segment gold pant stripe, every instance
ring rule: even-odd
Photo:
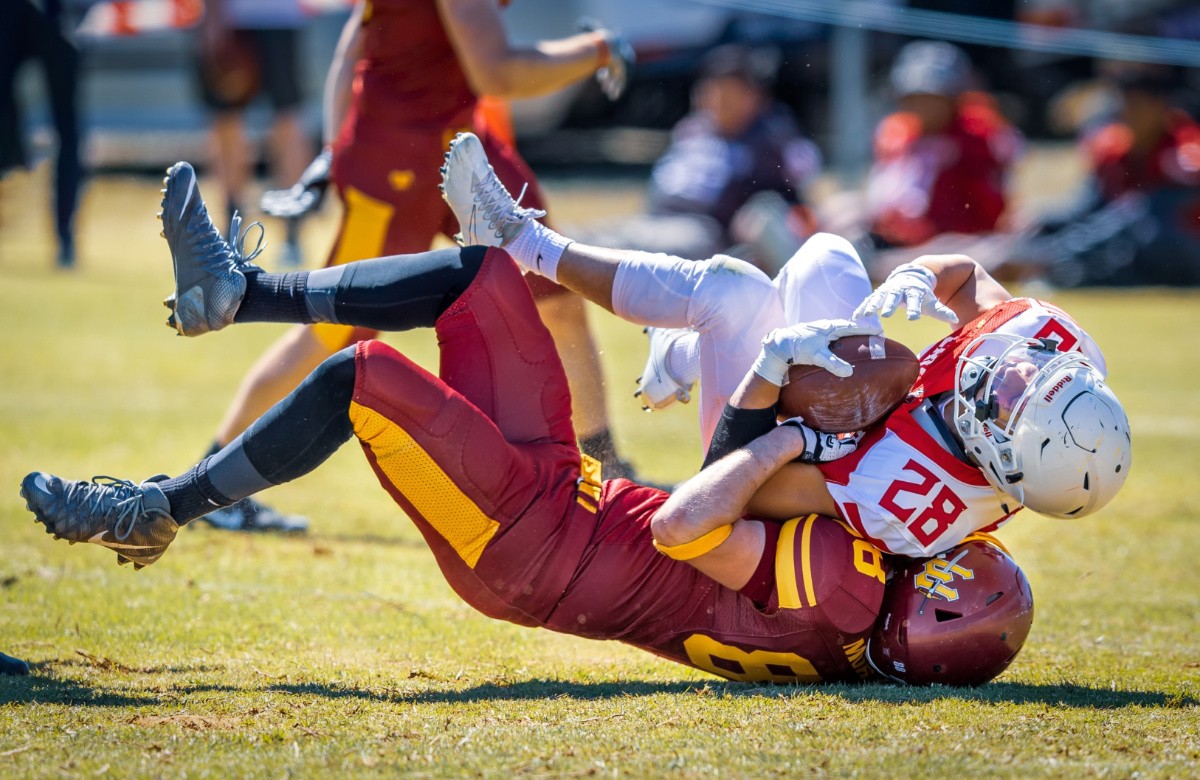
[[[796,577],[794,548],[796,533],[800,518],[787,521],[782,526],[777,545],[775,570],[779,604],[779,608],[800,608],[804,606],[801,600]]]
[[[344,206],[343,223],[336,255],[333,260],[333,265],[341,265],[350,262],[378,257],[382,251],[394,211],[390,204],[371,197],[349,185],[343,190]]]
[[[348,186],[343,190],[344,204],[343,224],[333,265],[340,265],[355,261],[378,257],[382,254],[394,210],[390,204],[371,197],[354,187]],[[313,335],[330,353],[335,352],[349,345],[354,331],[352,326],[330,323],[318,323],[313,326]]]
[[[811,542],[812,528],[816,520],[816,515],[810,515],[805,519],[801,543],[802,555],[802,569],[805,594],[811,607],[815,607],[817,603],[812,577],[811,552]]]
[[[317,323],[312,326],[313,335],[322,346],[330,353],[335,353],[350,345],[355,329],[354,327],[332,323]]]
[[[411,436],[398,425],[380,414],[356,403],[351,403],[350,416],[356,434],[373,452],[378,467],[430,525],[441,535],[470,567],[474,568],[486,546],[498,530],[499,523],[485,515],[458,487],[433,459]]]

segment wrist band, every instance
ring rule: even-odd
[[[732,524],[725,524],[691,541],[682,544],[671,546],[661,545],[656,539],[653,543],[657,550],[675,560],[686,561],[694,559],[711,551],[723,543],[731,535],[733,528]]]
[[[598,32],[596,35],[596,43],[599,60],[597,69],[605,67],[611,62],[611,50],[606,36],[602,33]]]

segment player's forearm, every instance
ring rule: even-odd
[[[349,108],[352,96],[352,88],[355,64],[361,56],[362,46],[362,25],[363,3],[359,2],[355,7],[342,32],[325,81],[323,99],[323,144],[330,145],[336,139]]]
[[[979,266],[972,258],[960,254],[948,255],[924,255],[916,259],[912,264],[921,266],[932,272],[936,279],[934,291],[938,299],[945,303],[955,296],[974,275]]]
[[[937,298],[958,315],[958,325],[965,324],[993,306],[1012,297],[1007,290],[992,277],[983,266],[970,257],[962,254],[945,254],[941,255],[923,255],[913,262],[931,271],[935,277],[934,292]]]
[[[507,99],[516,99],[538,96],[562,88],[593,75],[602,64],[606,49],[597,33],[586,33],[563,39],[542,41],[530,47],[511,48],[483,68],[477,79],[472,79],[472,84],[479,93]]]
[[[688,543],[721,526],[731,523],[742,516],[749,501],[762,485],[784,465],[799,456],[804,449],[804,437],[795,426],[779,427],[704,469],[679,487],[655,515],[651,524],[652,533],[660,545],[675,546]]]

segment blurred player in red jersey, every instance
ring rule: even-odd
[[[236,321],[330,322],[381,330],[434,327],[441,352],[440,378],[433,376],[381,341],[361,341],[334,354],[237,439],[178,478],[157,477],[140,485],[122,481],[68,482],[41,472],[28,475],[22,489],[31,509],[55,536],[104,545],[140,567],[158,560],[182,523],[313,470],[345,442],[356,436],[381,484],[422,532],[449,583],[464,600],[487,616],[590,638],[620,640],[663,657],[734,680],[813,683],[867,678],[866,642],[881,604],[889,565],[879,550],[834,520],[809,515],[780,524],[738,519],[746,499],[779,464],[820,455],[801,427],[783,426],[685,484],[673,495],[623,479],[604,480],[601,466],[577,448],[566,376],[552,339],[516,264],[503,249],[475,246],[348,263],[310,272],[271,275],[247,264],[238,238],[230,248],[207,219],[190,165],[171,169],[164,198],[164,226],[178,275],[171,321],[181,333],[196,335]],[[659,528],[669,528],[698,501],[713,501],[731,513],[720,529],[685,545],[665,542]],[[737,539],[738,559],[728,559],[726,539]]]
[[[1007,205],[1007,176],[1023,145],[1020,134],[1001,117],[988,94],[969,91],[970,63],[963,51],[945,42],[917,41],[900,50],[890,78],[899,110],[885,118],[875,130],[875,163],[868,176],[866,195],[870,239],[877,250],[916,247],[945,234],[978,235],[1000,230]],[[895,257],[910,259],[917,253],[895,253]],[[884,276],[898,261],[877,270]]]
[[[1119,110],[1086,132],[1081,144],[1092,170],[1080,198],[1065,213],[1044,217],[1037,236],[1027,242],[1023,259],[1059,286],[1189,285],[1200,285],[1200,123],[1175,105],[1175,91],[1180,87],[1178,76],[1170,67],[1145,63],[1111,62],[1102,64],[1102,73],[1115,89]]]
[[[446,144],[457,132],[474,128],[479,95],[516,99],[542,94],[595,74],[608,96],[618,98],[633,54],[627,43],[610,31],[598,30],[521,47],[508,42],[496,0],[364,0],[356,5],[344,29],[326,83],[324,114],[325,148],[292,189],[265,194],[262,209],[275,216],[298,218],[315,206],[331,180],[344,206],[341,225],[329,258],[329,266],[366,258],[425,251],[437,235],[453,236],[457,224],[435,189]],[[583,301],[557,285],[530,276],[538,308],[560,348],[575,399],[574,421],[583,447],[614,471],[631,472],[615,450],[608,424],[601,372]],[[370,330],[324,324],[300,327],[282,337],[249,372],[220,425],[210,453],[227,444],[326,358],[351,343],[375,335]],[[526,182],[525,205],[542,207],[542,197],[533,176],[510,143],[484,125],[478,128],[501,179],[518,189]],[[306,526],[302,518],[284,516],[252,499],[208,516],[211,523],[222,528],[298,530]]]

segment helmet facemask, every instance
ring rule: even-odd
[[[968,455],[977,462],[992,485],[1021,504],[1026,504],[1025,476],[1022,460],[1023,440],[1032,436],[1043,437],[1043,432],[1026,422],[1026,413],[1034,403],[1051,401],[1055,394],[1071,383],[1091,384],[1093,380],[1102,383],[1102,375],[1083,354],[1073,351],[1059,352],[1055,341],[1028,338],[1007,334],[991,333],[977,338],[968,345],[956,367],[954,405],[955,427]]]

